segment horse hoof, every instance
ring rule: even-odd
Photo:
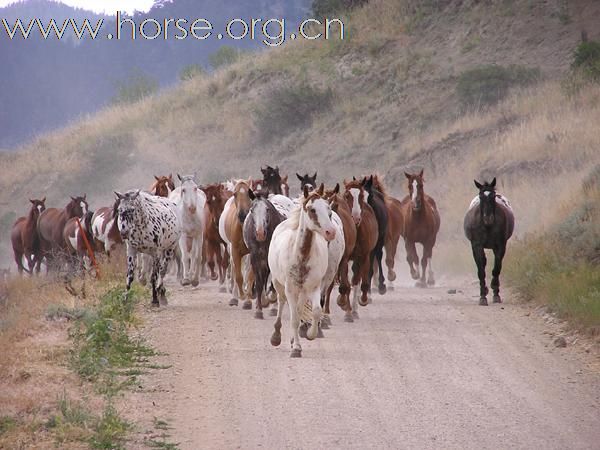
[[[256,312],[255,310],[255,316],[254,314],[255,319],[264,319],[263,311],[261,310],[257,310]]]
[[[351,323],[355,322],[354,321],[352,314],[353,313],[347,312],[344,317],[344,322]]]
[[[247,310],[253,309],[252,308],[252,304],[251,300],[247,300],[243,302],[242,309]]]
[[[299,328],[299,336],[302,338],[307,338],[307,330],[308,326],[307,325],[303,323]]]
[[[421,288],[425,288],[427,286],[426,283],[420,280],[415,283],[415,285],[416,287]]]
[[[321,323],[321,324],[320,328],[323,329],[328,329],[330,328],[328,323],[324,320],[322,318]]]
[[[300,358],[302,356],[301,353],[301,349],[299,349],[293,348],[290,355],[291,358]]]
[[[381,295],[385,295],[387,291],[387,289],[385,285],[380,285],[378,291],[380,296]]]
[[[389,271],[388,273],[388,277],[389,281],[395,281],[396,277],[396,273],[393,271]]]
[[[158,301],[154,302],[156,301],[152,301],[151,306],[154,307],[158,308],[160,305],[160,303]]]
[[[219,289],[219,292],[222,293],[226,293],[227,291],[225,287],[223,286],[222,285]]]
[[[329,314],[324,314],[321,320],[321,324],[326,323],[329,327],[332,323],[331,319],[329,315]]]
[[[485,297],[481,297],[479,303],[480,306],[488,306],[487,298]]]
[[[271,310],[270,308],[270,316],[277,316],[277,314],[278,312],[276,308],[272,308]]]
[[[181,285],[184,286],[189,286],[191,283],[189,279],[185,278],[181,280]]]
[[[166,297],[164,297],[160,299],[160,306],[166,306],[168,305],[168,301],[167,301]]]
[[[271,342],[271,345],[276,347],[280,345],[281,343],[281,334],[276,332],[274,332],[271,337],[270,344]]]
[[[394,286],[390,286],[387,288],[389,292],[393,292],[395,291],[395,287]]]
[[[322,329],[321,325],[318,329],[317,336],[315,337],[320,338],[324,338],[325,336],[322,330]]]
[[[373,301],[372,297],[368,297],[368,301],[367,304],[372,304],[373,302]]]
[[[348,307],[348,302],[346,297],[342,295],[339,295],[336,300],[337,304],[342,310],[346,310]]]
[[[214,274],[216,275],[210,277],[211,280],[214,281],[215,281],[219,278],[218,275]]]
[[[270,302],[267,297],[263,297],[261,301],[261,305],[263,308],[267,308],[270,304]]]
[[[200,281],[196,279],[197,280],[193,280],[191,283],[191,284],[193,287],[197,287],[199,285]]]
[[[360,299],[359,297],[358,303],[362,306],[367,306],[369,303],[369,299],[364,299],[361,297]]]
[[[235,298],[231,298],[229,302],[229,306],[237,306],[238,304],[238,300]]]
[[[352,311],[352,318],[355,319],[359,319],[359,315],[357,311]]]
[[[435,280],[432,278],[431,278],[427,280],[427,285],[432,286],[436,285],[435,284]]]
[[[494,295],[493,298],[493,303],[502,303],[501,297],[498,295]]]

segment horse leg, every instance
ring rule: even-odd
[[[407,260],[411,273],[411,277],[415,280],[419,280],[418,261],[418,256],[416,251],[415,242],[407,239],[405,242],[405,247],[407,255]],[[414,263],[415,267],[412,267]]]
[[[426,276],[427,272],[427,268],[429,257],[427,251],[428,247],[427,246],[424,242],[423,247],[423,254],[421,260],[421,271],[420,278],[417,282],[415,286],[423,288],[427,286]]]
[[[181,253],[182,262],[183,268],[183,277],[181,281],[181,286],[187,286],[191,284],[190,278],[190,252],[187,243],[187,234],[182,234],[179,240],[179,245]]]
[[[160,306],[157,285],[158,275],[160,268],[160,260],[158,255],[153,258],[151,279],[152,295],[152,306],[156,307]]]
[[[256,300],[255,319],[264,319],[263,310],[262,312],[263,307],[262,301],[264,292],[265,281],[264,279],[265,275],[264,272],[260,266],[260,261],[252,261],[252,265],[254,269],[255,277],[256,280],[255,285],[257,297]],[[267,307],[268,305],[268,299],[267,304],[263,306]]]
[[[275,289],[277,293],[278,299],[278,303],[277,316],[276,320],[274,324],[274,331],[271,338],[271,345],[275,346],[279,346],[281,342],[281,337],[282,315],[283,307],[286,301],[286,299],[283,286],[275,282]]]
[[[293,358],[301,357],[301,353],[300,336],[299,334],[300,320],[298,308],[299,297],[295,295],[295,298],[288,293],[286,288],[286,297],[288,298],[288,302],[290,314],[290,322],[292,334],[292,348],[290,356]]]
[[[423,258],[426,259],[428,271],[427,276],[427,285],[431,286],[435,285],[435,281],[433,269],[432,264],[432,256],[433,244],[429,243],[428,245],[424,246],[424,253]]]
[[[234,288],[237,289],[237,294],[240,300],[245,299],[245,294],[243,285],[242,264],[242,256],[236,247],[232,247],[232,276],[234,279]],[[237,306],[238,302],[238,298],[235,297],[236,293],[235,291],[233,296],[229,303],[230,306]]]
[[[15,251],[14,254],[14,259],[17,266],[19,275],[22,276],[25,269],[23,265],[23,254],[19,252]]]
[[[385,285],[385,281],[382,264],[383,252],[383,245],[377,247],[376,254],[379,274],[378,275],[379,280],[378,290],[380,295],[384,295],[386,293],[387,289]]]
[[[369,256],[365,257],[360,268],[361,290],[361,296],[358,301],[361,306],[366,306],[369,302],[368,296],[370,289],[370,275],[372,272],[372,268],[374,256],[373,251]]]
[[[192,247],[190,255],[190,263],[191,283],[193,287],[198,286],[199,282],[200,268],[202,264],[202,236],[192,239]]]
[[[503,258],[506,250],[505,246],[502,246],[494,250],[494,266],[492,272],[492,278],[491,285],[493,292],[493,303],[501,303],[502,301],[499,293],[500,289],[500,283],[499,278],[501,271]]]
[[[159,301],[161,305],[165,306],[168,304],[166,296],[166,289],[164,285],[164,280],[167,273],[169,265],[174,256],[174,249],[169,249],[164,251],[160,260],[160,265],[158,275],[159,275],[157,293],[158,291]]]
[[[488,288],[487,288],[485,279],[486,257],[484,249],[482,246],[472,245],[472,250],[475,261],[477,265],[479,282],[480,282],[480,300],[479,304],[483,306],[488,306],[487,298]]]
[[[137,250],[128,243],[127,246],[127,272],[126,283],[127,281],[126,287],[127,291],[129,291],[134,278],[135,271],[137,259]]]
[[[386,256],[385,260],[388,271],[388,280],[391,282],[395,281],[397,276],[394,270],[395,262],[395,257],[399,240],[399,236],[395,237],[386,240],[385,247]]]
[[[340,262],[338,270],[339,286],[339,290],[338,288],[339,295],[337,300],[337,304],[345,311],[349,309],[349,297],[351,286],[348,274],[348,256],[343,256]],[[329,314],[329,302],[327,302],[326,314]]]
[[[314,340],[319,333],[319,328],[322,314],[322,310],[320,302],[320,289],[312,295],[311,299],[312,309],[312,313],[313,319],[310,327],[307,332],[307,340]]]

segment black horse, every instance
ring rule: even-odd
[[[372,174],[369,178],[365,177],[362,181],[363,186],[368,195],[367,202],[372,208],[375,214],[378,225],[378,239],[376,245],[371,254],[370,261],[369,280],[372,280],[374,272],[374,261],[377,260],[379,277],[378,290],[380,295],[384,295],[387,290],[385,284],[385,279],[382,264],[383,251],[387,230],[389,218],[384,196],[381,192],[374,187]]]
[[[514,217],[511,206],[506,198],[496,193],[496,177],[492,182],[482,184],[474,180],[475,184],[479,191],[479,196],[473,200],[464,220],[464,233],[471,243],[473,256],[477,265],[480,288],[480,305],[488,305],[487,298],[488,290],[485,279],[486,257],[484,249],[493,249],[495,259],[493,268],[491,285],[493,292],[493,303],[501,303],[499,279],[502,267],[502,261],[506,251],[506,245],[514,230]]]
[[[261,168],[261,172],[263,176],[263,190],[270,194],[276,194],[283,195],[282,186],[282,179],[279,171],[279,167],[275,167],[267,166],[266,169]]]
[[[296,173],[296,175],[301,184],[301,190],[303,190],[305,185],[309,185],[309,188],[316,189],[317,186],[316,181],[317,177],[317,173],[316,171],[312,177],[308,175],[308,173],[302,176],[300,174]]]

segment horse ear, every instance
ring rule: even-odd
[[[285,175],[281,180],[282,182],[287,183],[288,179],[288,175]]]
[[[303,177],[301,176],[297,173],[296,174],[296,175],[298,179],[298,180],[303,181]]]
[[[317,192],[320,196],[323,196],[324,192],[324,183],[321,183],[321,184]]]
[[[41,200],[42,203],[45,203],[46,199],[46,196],[44,196]]]
[[[356,177],[354,175],[353,177],[353,181],[356,181]]]
[[[495,188],[496,186],[496,177],[494,177],[490,185],[491,185],[492,188]]]
[[[114,193],[119,200],[123,199],[124,197],[124,195],[116,191],[114,191]]]
[[[182,182],[182,178],[180,174],[178,173],[177,172],[177,176],[180,182],[181,180]]]
[[[409,173],[405,172],[404,173],[407,179],[410,179],[411,177],[411,175]]]
[[[173,177],[171,172],[168,177],[171,181]]]
[[[317,171],[316,171],[313,176],[312,179],[315,180],[316,180],[317,176]]]
[[[155,180],[157,181],[161,180],[160,179],[158,176],[154,175]]]
[[[249,188],[248,193],[249,197],[252,201],[256,199],[256,196],[251,188]]]
[[[73,201],[77,200],[74,198],[76,197],[71,196],[70,195],[70,199]]]
[[[33,204],[35,204],[35,201],[31,199],[28,200]]]
[[[303,189],[303,194],[306,200],[307,197],[308,199],[309,194],[308,185],[305,185]]]
[[[419,177],[423,177],[424,171],[424,169],[422,169],[419,174]]]
[[[139,195],[141,191],[142,190],[138,189],[133,196],[132,199],[136,199]]]
[[[334,194],[338,194],[340,191],[340,185],[341,184],[337,183],[333,191]]]
[[[483,186],[476,180],[474,180],[474,183],[477,188],[481,190]]]

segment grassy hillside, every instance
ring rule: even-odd
[[[112,190],[150,186],[153,174],[197,171],[200,180],[211,182],[234,176],[258,176],[261,164],[277,164],[287,173],[319,170],[319,178],[327,183],[374,170],[384,175],[390,190],[400,196],[405,192],[403,170],[425,168],[427,191],[436,197],[442,214],[442,231],[434,258],[438,272],[473,271],[468,247],[462,235],[462,216],[475,192],[471,179],[496,175],[502,190],[512,200],[517,216],[517,235],[542,230],[554,223],[561,206],[570,200],[594,165],[600,162],[600,88],[588,85],[569,97],[561,86],[584,28],[591,39],[599,39],[600,4],[592,1],[539,1],[455,2],[373,0],[347,16],[345,41],[294,41],[274,50],[248,56],[212,76],[199,76],[137,104],[112,107],[59,131],[44,135],[16,153],[1,156],[0,216],[5,250],[9,245],[6,225],[27,210],[27,197],[48,196],[47,205],[62,205],[68,196],[86,191],[94,208],[110,202]]]

